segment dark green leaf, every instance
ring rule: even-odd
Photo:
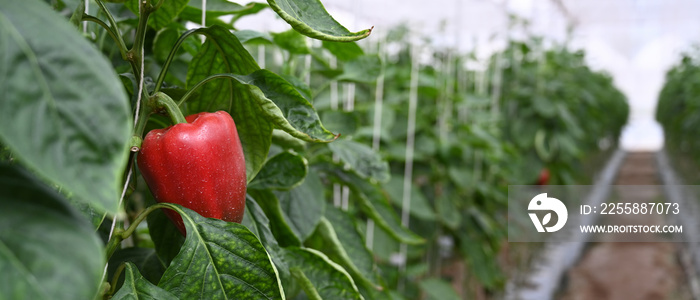
[[[328,255],[332,260],[346,268],[356,281],[361,281],[372,286],[376,286],[376,279],[374,259],[371,252],[366,247],[363,238],[357,230],[353,219],[346,213],[332,206],[326,208],[326,217],[322,218],[316,231],[312,237],[307,241],[307,245]]]
[[[151,14],[148,21],[148,25],[157,30],[159,30],[171,23],[180,13],[186,6],[190,0],[168,0],[164,1],[160,8]],[[128,0],[125,4],[128,9],[138,16],[139,14],[139,0]]]
[[[451,229],[456,230],[459,226],[461,221],[461,217],[458,209],[455,203],[456,199],[451,198],[445,195],[436,198],[435,202],[437,215],[441,222],[446,226]]]
[[[349,274],[340,266],[333,262],[322,253],[312,249],[291,247],[286,249],[288,262],[293,276],[299,281],[302,287],[310,299],[363,299]]]
[[[106,59],[64,19],[51,10],[49,6],[38,0],[23,1],[2,1],[0,8],[0,64],[0,90],[4,91],[0,105],[0,139],[20,160],[43,178],[59,185],[66,191],[73,193],[76,198],[89,204],[99,211],[115,213],[117,209],[122,173],[128,157],[127,145],[131,130],[130,109],[121,82]]]
[[[282,152],[269,159],[255,178],[248,186],[249,189],[270,189],[289,190],[302,183],[308,172],[308,164],[306,160],[303,156],[289,152]]]
[[[170,265],[171,261],[177,256],[181,248],[184,243],[185,239],[177,228],[162,210],[157,210],[150,213],[147,217],[149,231],[152,240],[155,245],[155,249],[159,257],[163,262],[166,267]]]
[[[153,42],[153,53],[156,60],[160,62],[164,62],[167,58],[176,42],[179,38],[181,34],[185,31],[185,28],[182,28],[180,24],[175,23],[171,23],[171,24],[157,32],[156,36]],[[180,53],[184,50],[179,50]]]
[[[232,22],[246,15],[255,14],[268,7],[268,5],[264,3],[259,3],[251,2],[244,6],[224,0],[207,0],[206,7],[206,24],[209,26],[221,22],[218,17],[226,15],[233,15],[235,16]],[[191,1],[187,7],[181,12],[180,16],[182,19],[197,23],[197,24],[201,23],[202,13],[202,1]]]
[[[280,276],[281,281],[284,285],[284,290],[288,292],[291,279],[291,276],[288,265],[285,259],[284,249],[280,247],[277,241],[271,232],[269,220],[261,208],[253,198],[248,195],[246,202],[246,210],[242,224],[244,225],[256,235],[269,254]]]
[[[128,248],[118,249],[110,258],[108,269],[108,278],[111,278],[116,270],[121,264],[126,262],[133,263],[135,267],[142,271],[145,277],[150,283],[157,284],[159,281],[165,270],[164,266],[157,255],[155,249],[149,248],[143,248],[132,247]]]
[[[122,300],[130,299],[128,300],[152,299],[157,300],[166,299],[179,299],[176,296],[154,285],[142,276],[135,265],[131,263],[127,263],[124,270],[125,278],[123,286],[110,298],[114,300]]]
[[[390,178],[388,163],[381,158],[377,152],[373,151],[370,147],[351,140],[344,139],[340,139],[329,144],[329,147],[333,153],[337,155],[341,162],[345,163],[348,168],[353,170],[359,175],[364,178],[375,180],[379,182],[387,182]]]
[[[370,35],[372,29],[368,29],[353,33],[348,30],[336,21],[326,10],[322,3],[318,0],[267,0],[270,7],[284,20],[291,25],[294,29],[303,34],[310,37],[321,40],[345,42],[360,40]]]
[[[280,206],[284,216],[291,228],[299,238],[303,241],[311,235],[320,221],[324,213],[326,206],[326,202],[324,198],[324,187],[316,173],[309,173],[303,183],[299,186],[289,191],[276,191],[275,193],[279,201]]]
[[[36,180],[30,173],[16,166],[0,164],[0,232],[0,299],[91,299],[96,295],[104,265],[104,260],[102,243],[89,223],[60,195],[52,189]]]
[[[292,54],[309,54],[310,52],[307,42],[306,37],[292,29],[287,31],[279,33],[272,33],[273,40],[276,45]]]
[[[241,224],[227,222],[216,219],[205,218],[193,211],[174,204],[165,204],[180,214],[186,227],[187,235],[184,245],[164,274],[159,286],[181,298],[192,299],[278,299],[282,297],[282,293],[278,276],[265,249],[256,236]]]
[[[270,228],[278,242],[282,246],[299,246],[301,243],[299,236],[294,232],[288,223],[283,211],[277,198],[273,192],[269,190],[256,190],[252,189],[247,192],[258,203],[265,213],[265,214],[270,221]]]

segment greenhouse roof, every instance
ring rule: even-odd
[[[356,31],[374,26],[373,36],[364,43],[369,43],[382,37],[383,33],[400,24],[407,24],[416,37],[430,37],[433,46],[456,49],[464,53],[477,48],[478,56],[484,58],[494,51],[503,48],[509,38],[517,38],[531,34],[543,36],[552,41],[565,42],[568,36],[572,47],[586,49],[588,63],[595,69],[604,70],[613,76],[616,84],[627,96],[632,108],[630,122],[622,138],[622,145],[629,149],[659,149],[663,140],[661,130],[654,120],[655,104],[667,70],[680,59],[678,55],[700,39],[700,31],[691,29],[700,28],[700,19],[696,16],[700,8],[700,0],[613,0],[434,0],[428,1],[394,0],[323,0],[324,5],[332,15],[352,31]],[[287,30],[283,21],[269,22],[276,17],[269,11],[255,19],[242,20],[246,27],[276,31]],[[528,27],[511,26],[512,15],[528,21]]]

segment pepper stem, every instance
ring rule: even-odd
[[[153,95],[152,100],[153,98],[153,103],[158,110],[165,110],[168,114],[173,124],[187,123],[185,118],[178,106],[169,96],[161,92],[157,92],[157,93]]]

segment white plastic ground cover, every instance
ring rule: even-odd
[[[513,282],[509,282],[506,287],[506,300],[547,300],[552,299],[565,272],[573,266],[580,256],[587,241],[582,239],[577,241],[562,243],[546,243],[538,258],[535,261],[532,272],[527,276],[528,280],[528,284],[524,286],[518,286]],[[617,150],[608,161],[603,170],[595,182],[595,187],[587,197],[584,203],[593,206],[598,206],[608,198],[614,180],[627,153],[621,150]],[[581,224],[594,224],[594,214],[584,216],[589,220],[583,220]]]
[[[698,219],[699,206],[697,196],[685,189],[683,182],[676,174],[671,166],[670,161],[666,152],[663,150],[657,153],[656,158],[665,192],[670,201],[681,204],[684,209],[680,211],[678,223],[684,227],[685,240],[684,247],[690,254],[691,265],[695,266],[686,271],[688,277],[698,279],[700,268],[700,230],[700,222]],[[689,280],[690,286],[694,299],[700,298],[700,283],[696,280]]]

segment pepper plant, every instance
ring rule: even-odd
[[[700,93],[697,83],[700,77],[700,67],[699,48],[696,46],[682,54],[680,61],[667,71],[664,85],[660,93],[656,113],[656,119],[663,128],[665,143],[665,149],[671,156],[676,167],[689,183],[697,181],[694,168],[700,161],[700,156],[697,155],[699,146],[693,137],[698,131],[697,126],[699,122],[696,113],[700,103],[697,98]]]
[[[370,29],[352,33],[330,17],[318,0],[274,1],[241,5],[225,1],[208,0],[206,27],[187,29],[188,21],[201,22],[202,8],[195,0],[94,1],[86,11],[84,1],[54,0],[4,1],[0,1],[0,45],[3,49],[0,70],[5,96],[1,102],[2,186],[0,245],[0,265],[4,271],[0,298],[25,299],[155,298],[160,299],[295,299],[379,299],[390,296],[350,214],[326,206],[321,187],[333,181],[351,182],[366,189],[363,208],[367,215],[398,238],[420,244],[423,240],[398,224],[397,217],[383,197],[377,197],[372,168],[345,168],[320,156],[312,145],[333,142],[339,136],[323,127],[306,87],[298,81],[261,68],[243,43],[264,39],[265,34],[237,29],[234,25],[239,18],[271,8],[297,32],[337,48],[370,35]],[[194,117],[187,120],[183,116],[222,110],[233,118],[245,165],[245,209],[242,217],[227,218],[217,205],[187,205],[190,200],[172,201],[162,189],[177,189],[182,195],[211,194],[224,175],[215,171],[228,164],[226,156],[240,161],[239,151],[204,150],[230,145],[195,145],[180,155],[166,156],[186,142],[169,140],[171,148],[149,147],[147,132],[168,136],[158,128],[198,124]],[[343,162],[371,161],[382,166],[373,153],[344,152]],[[210,121],[211,130],[198,133],[206,138],[224,125]],[[150,151],[164,152],[162,159],[152,160]],[[310,161],[315,169],[327,171],[321,176],[310,171]],[[200,196],[197,201],[220,201]],[[165,216],[178,220],[179,229]],[[223,216],[224,221],[201,216]],[[227,23],[220,16],[232,16]],[[142,181],[142,172],[151,189]]]

